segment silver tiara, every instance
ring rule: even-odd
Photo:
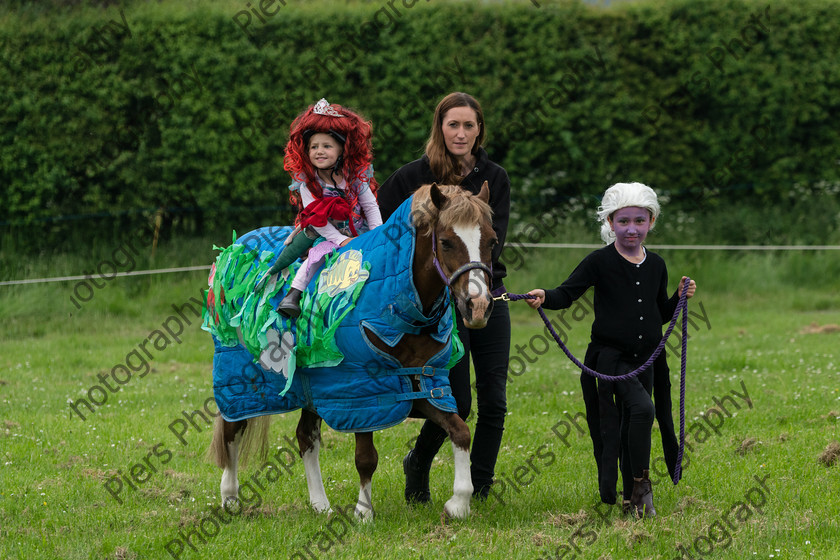
[[[315,105],[313,111],[316,115],[317,114],[341,118],[345,116],[334,109],[332,107],[325,98],[321,98]]]

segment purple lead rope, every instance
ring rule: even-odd
[[[681,354],[680,407],[680,438],[678,455],[672,482],[677,485],[681,477],[681,465],[684,452],[685,434],[685,387],[687,356],[687,290],[691,279],[686,278],[681,295],[677,304],[674,314],[664,335],[656,349],[646,362],[636,369],[623,375],[613,376],[602,374],[586,366],[574,357],[555,331],[541,306],[537,309],[548,330],[559,346],[570,360],[584,372],[599,379],[607,381],[624,381],[634,378],[651,366],[664,349],[666,342],[674,328],[681,310],[683,314],[682,329]],[[505,296],[512,301],[527,299],[535,299],[535,296],[524,294],[509,294]]]

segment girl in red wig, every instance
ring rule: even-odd
[[[293,121],[285,151],[284,168],[292,177],[290,200],[299,209],[295,232],[286,240],[287,245],[269,271],[269,275],[281,271],[297,259],[316,242],[327,242],[336,247],[345,245],[351,238],[383,224],[375,194],[377,188],[372,165],[371,125],[354,112],[337,105],[330,105],[323,97],[319,102],[311,106]],[[301,314],[299,304],[301,294],[324,258],[316,262],[304,262],[298,271],[287,294],[278,307],[278,313],[293,319]]]

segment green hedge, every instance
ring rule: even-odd
[[[487,150],[511,174],[515,217],[522,218],[565,205],[571,196],[590,206],[607,185],[620,180],[641,180],[670,195],[670,204],[689,208],[755,200],[763,204],[787,201],[794,189],[813,191],[837,184],[840,131],[830,116],[840,114],[840,69],[835,54],[840,51],[840,3],[810,0],[792,5],[741,0],[646,2],[601,9],[570,2],[476,2],[404,0],[356,3],[250,1],[251,11],[266,5],[266,14],[247,11],[245,2],[144,3],[58,11],[19,7],[0,15],[0,202],[6,227],[37,226],[40,240],[63,234],[75,219],[100,214],[116,217],[119,228],[149,217],[158,208],[196,229],[242,227],[243,215],[263,224],[290,219],[281,153],[292,117],[320,97],[356,108],[374,121],[377,177],[381,180],[422,152],[435,102],[452,90],[469,91],[483,103],[487,121]]]

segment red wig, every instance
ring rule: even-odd
[[[322,189],[316,178],[316,171],[309,158],[307,143],[304,139],[304,132],[327,133],[331,130],[337,132],[346,139],[343,146],[343,158],[340,170],[346,181],[347,191],[353,207],[358,198],[358,184],[367,179],[365,173],[373,159],[371,123],[352,111],[339,105],[333,104],[328,107],[342,115],[341,117],[314,112],[315,105],[311,106],[291,123],[289,139],[285,148],[284,169],[291,175],[293,180],[303,180],[310,191],[316,198],[322,198]],[[300,197],[298,191],[291,191],[290,201],[295,205],[300,205]],[[372,176],[370,182],[370,189],[376,196],[377,183]]]

